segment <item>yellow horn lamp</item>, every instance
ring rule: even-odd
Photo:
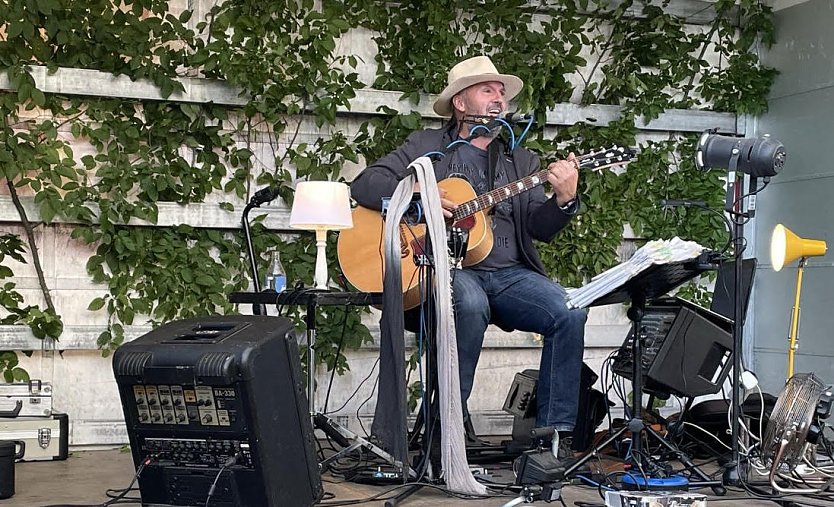
[[[794,305],[792,310],[789,341],[788,364],[788,378],[793,376],[795,352],[798,348],[797,336],[799,324],[801,287],[806,258],[825,255],[827,248],[826,242],[822,240],[807,239],[798,236],[782,224],[777,224],[773,231],[770,246],[773,269],[778,272],[787,264],[799,259]]]

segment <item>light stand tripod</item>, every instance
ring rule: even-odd
[[[728,184],[725,203],[725,211],[734,219],[733,239],[735,247],[736,270],[734,284],[735,293],[734,304],[733,357],[731,423],[732,453],[730,462],[726,465],[723,480],[724,484],[733,485],[741,484],[747,474],[740,461],[739,444],[741,389],[740,380],[742,367],[741,354],[743,328],[742,289],[742,254],[745,244],[743,234],[744,221],[753,217],[755,212],[755,195],[765,187],[756,188],[757,178],[762,176],[767,183],[770,177],[777,175],[785,165],[786,151],[782,144],[766,135],[758,139],[740,138],[705,132],[697,143],[695,157],[695,166],[703,171],[713,168],[726,168],[728,172]],[[743,176],[739,177],[738,172],[750,175],[750,192],[746,195],[741,195],[740,189],[743,182]],[[742,211],[744,197],[748,197],[748,209],[746,213]]]

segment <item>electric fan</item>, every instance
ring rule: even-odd
[[[808,446],[816,444],[824,426],[822,420],[828,417],[831,409],[831,391],[812,372],[793,375],[787,382],[779,396],[770,416],[764,436],[761,442],[763,458],[766,464],[770,463],[770,481],[772,486],[779,491],[789,491],[777,485],[775,479],[780,470],[793,470],[802,460]]]

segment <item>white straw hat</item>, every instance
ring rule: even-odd
[[[446,87],[437,98],[433,106],[434,111],[441,116],[450,116],[452,112],[451,100],[453,96],[468,87],[482,82],[497,81],[505,85],[505,99],[509,101],[519,93],[523,86],[523,81],[517,76],[499,73],[492,61],[486,56],[476,56],[463,61],[452,67],[448,74],[448,83]]]

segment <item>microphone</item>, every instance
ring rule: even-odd
[[[494,128],[502,125],[501,121],[511,124],[526,123],[532,119],[535,123],[534,117],[532,113],[512,112],[500,112],[497,116],[481,115],[470,115],[464,118],[464,121],[478,125],[483,125],[489,128]]]
[[[249,201],[250,206],[257,207],[261,205],[270,202],[279,196],[278,187],[273,186],[269,186],[261,189],[257,191]]]
[[[511,124],[521,123],[525,123],[531,120],[535,123],[533,114],[529,113],[515,112],[509,113],[503,113],[498,117]]]
[[[661,199],[659,203],[661,207],[667,208],[672,207],[706,207],[705,201],[701,200],[674,199],[673,199]]]

